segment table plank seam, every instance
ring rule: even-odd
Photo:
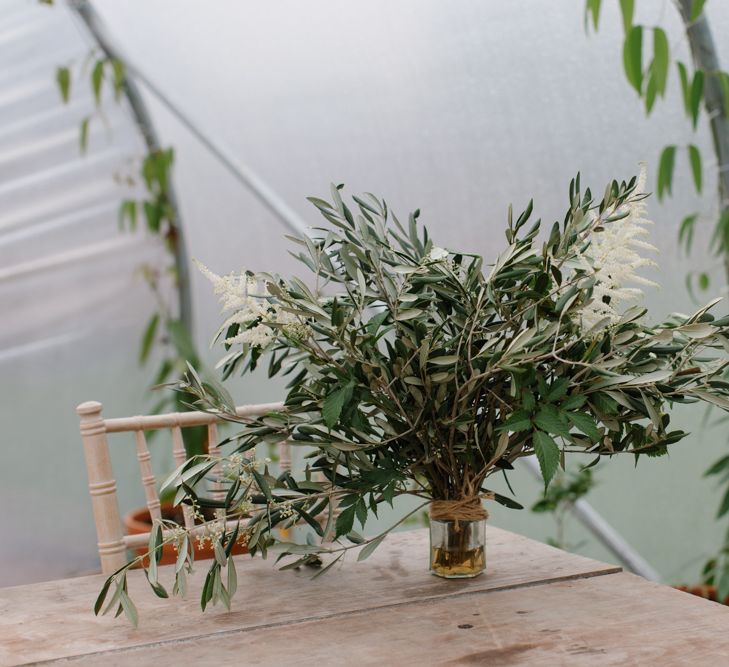
[[[465,589],[449,593],[431,595],[416,599],[406,600],[338,612],[319,614],[293,620],[276,621],[248,627],[234,628],[208,632],[191,637],[164,639],[131,646],[94,651],[61,657],[22,663],[17,663],[16,667],[27,665],[45,665],[71,662],[96,656],[101,657],[129,653],[133,651],[174,644],[182,645],[202,639],[221,637],[291,626],[366,613],[416,604],[427,604],[449,599],[538,587],[571,581],[575,581],[622,573],[623,567],[615,566],[612,568],[548,578],[538,581],[503,585],[488,589],[471,590]]]

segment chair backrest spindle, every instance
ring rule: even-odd
[[[187,458],[181,428],[207,425],[208,432],[208,451],[211,456],[220,457],[217,424],[221,417],[209,412],[188,412],[128,418],[102,419],[102,404],[92,401],[78,405],[81,436],[84,448],[90,492],[97,534],[98,548],[103,573],[108,575],[127,563],[127,548],[139,548],[146,544],[149,534],[124,536],[107,438],[108,433],[134,433],[146,504],[152,519],[161,519],[161,507],[149,449],[146,441],[145,430],[171,429],[173,458],[176,466],[182,465]],[[240,417],[251,417],[283,409],[282,403],[243,406],[236,409]],[[220,463],[211,471],[213,478],[210,489],[213,499],[225,499],[226,492],[222,479],[223,467]],[[202,526],[195,526],[192,509],[186,504],[183,508],[185,528],[195,531],[204,530]],[[291,470],[290,445],[284,443],[280,457],[282,470]],[[225,522],[225,509],[216,510],[217,518]],[[256,458],[255,449],[250,451],[249,456]]]
[[[137,453],[145,496],[146,504],[152,519],[161,520],[161,506],[156,487],[156,480],[153,472],[151,460],[151,455],[147,446],[145,435],[143,430],[139,429],[135,431],[135,436]]]
[[[211,471],[213,478],[210,485],[211,495],[214,500],[224,500],[226,494],[221,480],[224,472],[222,466],[219,462]],[[216,423],[210,423],[207,428],[208,440],[208,451],[210,456],[215,457],[220,457],[221,453],[218,444],[218,432]],[[225,521],[226,514],[225,509],[216,509],[216,515],[219,520]]]
[[[175,466],[179,467],[184,463],[187,457],[182,432],[178,422],[171,430],[173,449],[173,455]],[[194,519],[192,509],[189,505],[183,504],[182,506],[183,510],[184,522],[186,529],[191,530],[194,526]]]

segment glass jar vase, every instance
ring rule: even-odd
[[[445,578],[470,578],[480,575],[485,569],[486,563],[485,532],[486,520],[464,520],[436,519],[430,518],[430,570],[432,574]]]

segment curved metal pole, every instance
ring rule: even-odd
[[[156,139],[151,120],[141,99],[135,80],[143,84],[162,104],[226,169],[230,174],[248,190],[291,231],[297,235],[305,233],[308,226],[263,179],[249,167],[242,163],[217,140],[201,129],[199,124],[195,122],[157,85],[151,80],[114,45],[105,30],[98,15],[87,0],[69,0],[70,4],[82,18],[106,54],[124,63],[126,76],[131,92],[130,100],[141,130],[147,141]],[[137,114],[135,106],[142,112]]]
[[[186,330],[192,334],[193,328],[193,314],[189,268],[189,261],[184,233],[182,226],[179,206],[173,183],[169,182],[167,192],[167,197],[173,212],[175,229],[177,235],[174,247],[175,268],[177,273],[178,286],[179,316]],[[160,151],[161,146],[150,115],[138,87],[132,77],[125,76],[122,84],[124,93],[129,103],[132,113],[149,152]],[[92,5],[85,0],[69,0],[69,6],[81,19],[101,49],[108,58],[125,62],[119,51],[110,38],[101,20]]]
[[[573,514],[628,570],[649,580],[659,582],[661,578],[658,572],[624,540],[622,536],[584,499],[578,499],[571,508]],[[534,456],[523,459],[526,465],[536,478],[542,479],[538,463]]]
[[[155,84],[148,77],[129,61],[125,61],[127,70],[143,84],[167,109],[185,128],[189,130],[212,155],[217,158],[233,177],[244,186],[292,232],[297,235],[306,233],[307,225],[285,202],[271,187],[250,168],[242,163],[219,142],[206,133],[188,116]]]
[[[704,104],[709,120],[714,149],[717,159],[719,208],[720,216],[724,216],[729,210],[729,115],[727,114],[720,75],[721,71],[719,57],[705,11],[702,11],[696,20],[692,22],[691,17],[695,0],[674,0],[684,24],[695,68],[705,72],[704,89]],[[726,278],[729,282],[729,251],[725,248],[723,253]]]

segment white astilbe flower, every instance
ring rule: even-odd
[[[271,324],[280,325],[287,336],[299,340],[306,338],[311,329],[295,315],[286,311],[268,295],[264,291],[259,281],[245,273],[222,276],[217,275],[201,263],[194,260],[199,269],[211,282],[223,308],[223,312],[234,310],[220,329],[225,330],[233,324],[241,325],[238,334],[224,340],[228,345],[239,344],[246,344],[256,347],[265,348],[275,339],[277,331]]]
[[[263,298],[264,295],[258,293],[259,282],[244,273],[239,274],[231,273],[226,276],[218,276],[199,261],[193,260],[203,275],[213,284],[214,290],[223,308],[224,312],[230,310],[243,311],[250,311],[253,316],[247,319],[251,320],[261,316],[268,305]],[[244,321],[238,318],[238,322]]]
[[[589,246],[577,258],[579,266],[596,277],[592,300],[579,310],[583,330],[589,330],[605,320],[608,326],[618,323],[626,305],[641,298],[644,294],[640,288],[627,285],[659,286],[655,283],[637,274],[640,268],[657,265],[654,261],[641,256],[640,251],[657,252],[657,248],[643,239],[650,233],[645,227],[654,223],[644,217],[646,207],[643,198],[636,201],[627,201],[615,213],[628,213],[627,217],[601,225],[603,230],[592,232]],[[641,195],[644,191],[646,178],[645,165],[641,164],[640,175],[634,192]],[[595,221],[598,214],[591,212]]]
[[[250,328],[242,330],[236,335],[228,338],[224,341],[229,345],[238,344],[248,344],[254,347],[259,347],[263,348],[267,347],[274,337],[274,333],[270,327],[263,324],[258,324]]]
[[[445,260],[449,254],[448,250],[439,247],[433,246],[428,254],[426,258],[428,261],[432,261],[436,262]]]

